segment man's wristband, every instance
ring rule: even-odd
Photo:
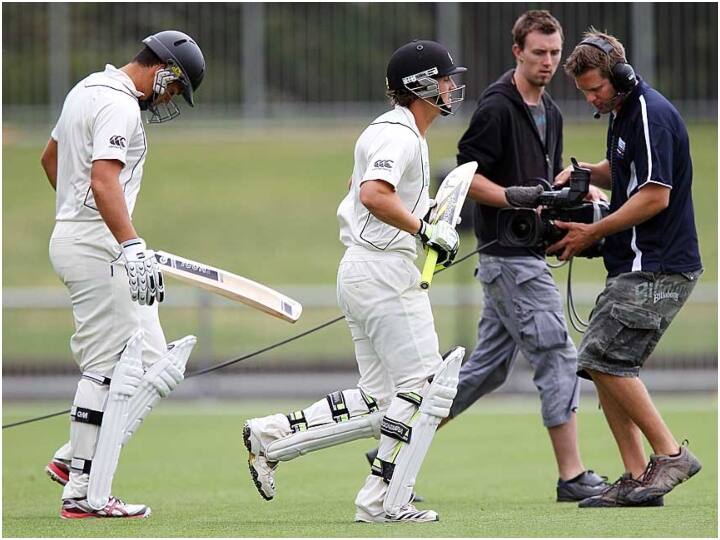
[[[427,229],[430,225],[428,223],[421,219],[420,221],[420,225],[419,229],[415,234],[415,236],[419,237],[425,244],[429,239],[426,233]]]

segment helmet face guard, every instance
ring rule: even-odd
[[[194,106],[193,93],[200,85],[204,76],[205,68],[205,62],[202,52],[193,39],[179,31],[169,30],[152,35],[143,40],[144,44],[154,52],[165,64],[156,74],[150,99],[141,104],[141,109],[151,111],[150,123],[161,123],[177,117],[181,112],[172,99],[166,101],[162,99],[169,85],[177,80],[182,86],[181,94],[190,107]]]
[[[454,115],[453,105],[459,104],[464,101],[465,93],[465,84],[450,90],[442,92],[439,92],[438,69],[434,67],[427,70],[401,78],[405,89],[414,95],[432,105],[440,110],[443,116]]]
[[[152,93],[149,99],[141,102],[141,110],[148,110],[151,114],[147,123],[162,123],[173,119],[180,115],[180,111],[177,105],[173,102],[172,98],[163,102],[163,98],[168,90],[169,85],[176,81],[181,83],[184,89],[186,86],[182,79],[186,79],[179,67],[173,65],[172,61],[168,61],[166,67],[159,69],[155,75],[152,88]]]

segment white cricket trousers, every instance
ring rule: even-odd
[[[142,360],[145,367],[150,366],[166,352],[167,345],[159,320],[157,302],[151,306],[142,306],[131,300],[128,280],[120,247],[103,221],[81,222],[57,221],[49,245],[50,259],[55,271],[70,293],[75,327],[70,343],[72,354],[81,372],[91,372],[110,377],[125,345],[132,335],[141,327],[144,331],[144,349]]]
[[[420,273],[411,259],[399,253],[370,251],[359,247],[350,247],[339,265],[337,284],[338,303],[345,316],[351,332],[360,375],[358,386],[367,394],[374,398],[382,410],[386,410],[395,398],[401,408],[407,403],[394,397],[399,392],[421,392],[428,380],[438,369],[442,362],[428,293],[419,287]],[[370,474],[355,501],[357,506],[371,515],[380,515],[387,486],[380,477]],[[389,449],[395,442],[383,435],[380,446]],[[405,422],[410,418],[398,418]]]
[[[56,223],[50,242],[50,258],[55,271],[68,290],[71,298],[75,330],[70,341],[71,351],[80,371],[86,375],[79,381],[73,405],[100,412],[104,409],[108,386],[93,381],[111,378],[115,367],[128,340],[141,327],[144,331],[144,346],[142,361],[145,368],[155,363],[166,352],[167,346],[159,320],[157,303],[152,306],[142,306],[132,301],[121,249],[103,221],[83,222],[60,221]],[[70,421],[70,442],[56,450],[55,458],[80,463],[91,461],[94,455],[99,428],[97,424]],[[70,479],[63,491],[63,498],[79,498],[86,497],[89,475],[85,472],[71,468]]]

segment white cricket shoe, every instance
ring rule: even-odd
[[[151,514],[151,510],[148,506],[139,504],[128,504],[117,498],[111,496],[106,506],[100,510],[96,510],[91,507],[85,498],[73,498],[63,499],[62,503],[60,516],[64,519],[103,518],[146,518]]]
[[[420,523],[431,522],[435,522],[439,521],[439,515],[434,510],[418,510],[411,502],[400,509],[399,513],[392,515],[386,514],[382,514],[374,516],[358,508],[355,517],[355,522],[376,523],[393,523],[416,522]]]
[[[269,461],[261,452],[259,440],[253,435],[251,425],[252,420],[247,420],[243,428],[243,442],[249,453],[248,464],[252,480],[261,496],[266,500],[272,500],[276,494],[274,479],[276,469],[278,465],[278,462]]]

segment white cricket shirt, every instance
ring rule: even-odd
[[[67,95],[59,120],[50,135],[58,144],[58,156],[56,210],[56,221],[93,221],[102,219],[97,208],[90,185],[90,174],[93,161],[103,159],[119,160],[124,164],[119,179],[124,191],[128,212],[132,214],[140,186],[147,147],[138,101],[143,94],[136,90],[132,80],[123,72],[108,63],[104,72],[93,73],[79,82]]]
[[[376,251],[391,251],[404,253],[414,259],[417,255],[415,236],[383,222],[371,214],[360,200],[360,186],[368,180],[382,180],[391,184],[405,207],[413,214],[422,219],[429,209],[429,163],[427,143],[418,130],[413,115],[407,108],[395,106],[395,108],[377,118],[363,131],[356,144],[354,154],[354,166],[350,190],[338,207],[337,214],[340,224],[340,241],[348,247],[360,246]]]

